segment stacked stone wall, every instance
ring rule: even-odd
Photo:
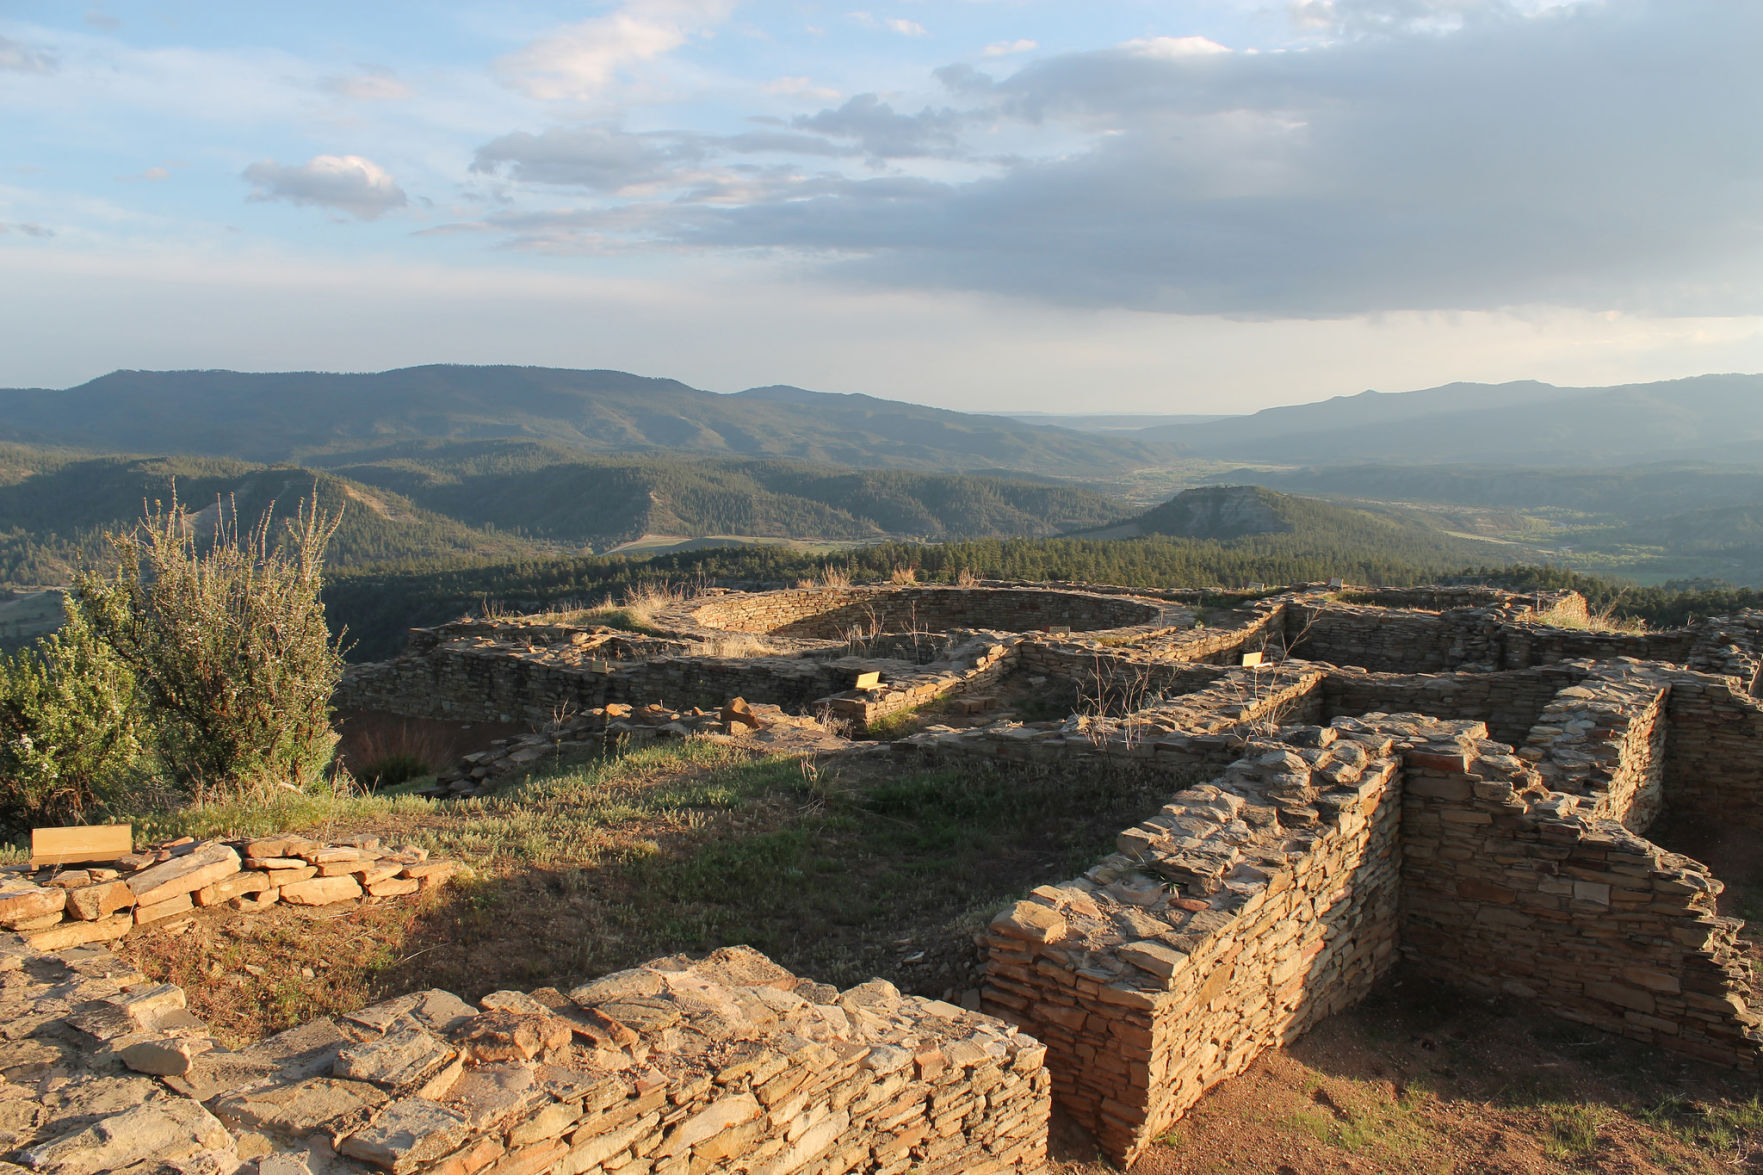
[[[1669,732],[1665,750],[1664,786],[1666,808],[1708,821],[1763,830],[1763,703],[1739,689],[1735,679],[1674,671],[1666,708]]]
[[[1579,682],[1587,674],[1585,669],[1568,666],[1549,666],[1532,669],[1490,673],[1434,673],[1412,674],[1375,673],[1353,668],[1330,668],[1322,690],[1322,716],[1327,719],[1371,713],[1421,713],[1449,719],[1484,720],[1496,738],[1509,742],[1523,742],[1562,689]]]
[[[1050,1084],[1042,1045],[992,1018],[899,992],[880,979],[843,991],[801,980],[747,948],[716,951],[705,960],[663,959],[573,989],[491,993],[474,1007],[441,990],[402,996],[334,1020],[321,1019],[236,1051],[226,1049],[186,1010],[183,990],[150,982],[101,949],[39,954],[11,936],[0,936],[0,1014],[8,1043],[0,1061],[10,1085],[53,1070],[36,1113],[10,1116],[6,1154],[43,1175],[84,1175],[108,1169],[232,1171],[253,1160],[260,1175],[333,1175],[378,1170],[400,1175],[594,1175],[616,1171],[673,1175],[822,1173],[987,1175],[1045,1168]]]
[[[934,587],[852,588],[799,589],[728,597],[686,609],[691,621],[700,628],[823,640],[840,640],[852,633],[920,631],[937,632],[958,628],[1013,632],[1057,628],[1079,631],[1107,630],[1149,625],[1170,626],[1187,620],[1186,612],[1150,601],[1086,592],[987,588]]]
[[[1399,878],[1398,805],[1388,738],[1338,742],[1331,728],[1313,728],[1296,736],[1305,746],[1265,744],[1213,783],[1179,792],[1159,814],[1121,836],[1121,852],[1073,882],[1040,889],[992,923],[983,1006],[1025,1027],[1047,1045],[1059,1106],[1094,1132],[1110,1159],[1127,1164],[1216,1083],[1243,1071],[1263,1050],[1293,1039],[1320,1018],[1357,1002],[1395,958]]]
[[[1749,974],[1734,940],[1740,923],[1716,915],[1717,884],[1699,864],[1643,840],[1615,821],[1593,816],[1598,800],[1547,791],[1536,774],[1507,747],[1469,733],[1447,743],[1436,741],[1410,748],[1405,761],[1402,822],[1403,953],[1419,968],[1452,985],[1524,998],[1568,1018],[1712,1062],[1756,1073],[1763,1040],[1749,990]]]
[[[1621,823],[1632,832],[1644,833],[1664,808],[1667,728],[1665,705],[1671,687],[1660,674],[1624,664],[1594,667],[1585,679],[1560,691],[1541,715],[1516,755],[1534,767],[1545,786],[1554,791],[1593,797],[1596,806],[1590,814]]]
[[[274,837],[232,841],[183,839],[99,865],[83,867],[15,867],[0,871],[0,928],[21,933],[35,949],[51,950],[118,941],[141,927],[218,906],[255,913],[279,904],[309,907],[400,898],[443,884],[459,870],[458,862],[430,859],[426,850],[411,846],[383,846],[377,836],[364,835],[329,844],[302,837]]]

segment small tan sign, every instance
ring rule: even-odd
[[[855,679],[854,689],[865,690],[879,687],[881,676],[879,671],[859,673]]]
[[[132,853],[132,826],[127,823],[99,826],[33,828],[30,863],[33,868],[49,865],[108,862]]]
[[[1254,667],[1259,666],[1263,663],[1264,657],[1264,652],[1255,652],[1242,654],[1242,667]]]

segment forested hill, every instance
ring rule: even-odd
[[[101,457],[0,445],[0,583],[64,583],[78,559],[99,554],[101,533],[129,525],[147,503],[177,496],[192,509],[211,508],[218,496],[235,502],[240,516],[249,523],[273,501],[286,513],[317,484],[324,508],[345,513],[330,555],[333,567],[547,557],[596,550],[650,535],[873,541],[890,538],[940,539],[1051,534],[1117,517],[1122,507],[1091,491],[1024,479],[835,469],[794,463],[658,457],[586,459],[543,447],[487,443],[474,446],[434,446],[400,458],[328,470],[197,457],[147,458]]]
[[[0,440],[110,452],[195,453],[264,462],[301,461],[351,452],[384,452],[416,441],[503,439],[548,440],[582,453],[675,451],[725,456],[784,458],[850,467],[937,470],[1011,469],[1063,476],[1093,476],[1154,464],[1173,452],[1161,443],[1102,437],[865,396],[825,394],[780,386],[721,396],[674,381],[616,372],[523,367],[433,365],[370,374],[119,371],[71,389],[0,389]]]
[[[1715,374],[1660,382],[1606,387],[1558,387],[1533,380],[1497,385],[1461,383],[1392,395],[1373,391],[1216,421],[1142,429],[1132,436],[1178,443],[1191,455],[1316,466],[1377,461],[1416,464],[1483,462],[1544,467],[1607,466],[1660,461],[1710,461],[1754,463],[1763,440],[1763,375]]]
[[[1370,511],[1316,499],[1297,497],[1254,485],[1199,487],[1184,491],[1161,505],[1105,527],[1080,532],[1082,537],[1094,539],[1127,539],[1157,536],[1212,541],[1232,541],[1258,536],[1296,535],[1324,549],[1351,551],[1384,549],[1416,564],[1432,561],[1505,561],[1513,552],[1500,552],[1493,544],[1447,534],[1399,510]]]

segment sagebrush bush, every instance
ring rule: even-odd
[[[98,638],[79,604],[69,598],[63,628],[13,656],[0,655],[0,832],[17,832],[34,825],[75,823],[126,805],[130,785],[140,777],[145,722],[134,675],[110,647]]]
[[[330,724],[330,699],[343,669],[340,643],[330,635],[320,597],[322,559],[339,520],[321,513],[314,493],[277,537],[268,511],[249,532],[240,532],[236,515],[218,507],[211,541],[198,544],[192,517],[174,499],[168,508],[156,503],[134,531],[107,536],[116,564],[107,572],[83,570],[74,588],[97,634],[133,672],[152,719],[155,748],[168,781],[199,800],[260,793],[281,784],[312,783],[330,762],[336,738]]]

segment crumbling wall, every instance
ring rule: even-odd
[[[1597,818],[1598,799],[1549,792],[1531,769],[1504,745],[1464,734],[1452,744],[1415,747],[1405,755],[1402,823],[1403,953],[1419,968],[1451,984],[1525,999],[1565,1017],[1712,1062],[1756,1073],[1763,1040],[1756,1011],[1749,1006],[1748,969],[1734,943],[1739,923],[1715,913],[1718,885],[1699,864],[1643,840],[1613,820]]]
[[[85,948],[58,955],[34,952],[11,936],[0,936],[0,1016],[10,1041],[0,1063],[10,1082],[54,1068],[56,1083],[39,1087],[37,1113],[10,1116],[6,1155],[45,1175],[80,1175],[122,1169],[232,1170],[254,1160],[261,1175],[312,1175],[379,1170],[399,1175],[597,1175],[610,1171],[766,1175],[932,1172],[961,1175],[1041,1172],[1046,1160],[1050,1081],[1041,1045],[992,1018],[899,992],[879,979],[844,992],[803,981],[745,947],[718,951],[703,960],[664,959],[563,992],[495,992],[472,1006],[441,990],[401,996],[334,1020],[321,1019],[236,1051],[223,1048],[187,1010],[181,988],[149,982],[107,952]]]
[[[1023,1026],[1046,1044],[1060,1108],[1094,1132],[1109,1158],[1127,1164],[1217,1082],[1241,1072],[1263,1049],[1291,1040],[1317,1020],[1360,999],[1395,957],[1399,863],[1396,798],[1388,738],[1338,740],[1330,727],[1296,732],[1292,745],[1263,744],[1214,783],[1179,792],[1160,814],[1122,835],[1120,853],[1063,887],[1043,887],[992,923],[983,1006]]]
[[[376,835],[357,835],[330,842],[288,836],[226,841],[183,838],[100,865],[85,867],[11,867],[0,871],[0,928],[22,933],[36,950],[52,950],[117,941],[141,927],[204,909],[224,906],[255,913],[280,903],[309,907],[399,898],[441,885],[461,869],[457,861],[431,860],[426,850],[415,846],[384,846]]]

